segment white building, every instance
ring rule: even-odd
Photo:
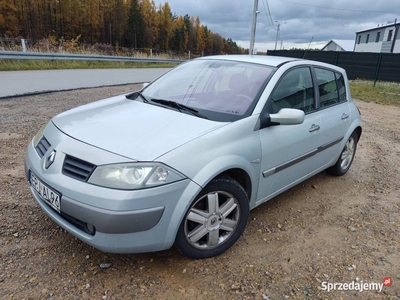
[[[354,44],[355,44],[354,40],[343,40],[333,39],[325,45],[321,50],[322,51],[353,51],[354,49]]]
[[[387,25],[383,25],[370,29],[356,32],[356,41],[354,51],[357,52],[369,52],[396,53],[400,53],[400,35],[399,31],[400,23],[395,22]]]

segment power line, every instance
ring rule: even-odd
[[[289,3],[298,5],[312,7],[317,8],[334,10],[345,11],[355,12],[374,13],[392,13],[394,12],[382,11],[374,11],[370,10],[354,9],[336,8],[333,7],[319,6],[308,4],[300,3],[292,1],[286,0],[277,0],[277,1]]]
[[[276,30],[271,14],[268,2],[268,0],[264,0],[262,1],[263,3],[264,9],[266,13],[267,17],[268,20],[271,27],[275,30]]]

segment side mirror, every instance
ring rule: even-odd
[[[149,82],[146,82],[142,83],[142,85],[141,90],[145,88],[145,87],[149,85]]]
[[[281,125],[295,125],[304,123],[305,115],[304,111],[298,109],[286,108],[282,108],[278,113],[274,114],[270,114],[270,121],[273,123],[277,123]]]

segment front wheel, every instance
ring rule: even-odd
[[[228,178],[222,178],[211,181],[201,192],[191,205],[188,210],[179,228],[176,239],[175,244],[178,250],[185,256],[198,259],[212,257],[220,254],[228,249],[236,242],[243,232],[246,225],[249,213],[249,203],[247,195],[241,185],[232,179]]]
[[[327,169],[327,172],[334,175],[340,176],[346,174],[349,169],[353,161],[356,151],[357,144],[358,140],[358,136],[356,132],[353,132],[352,134],[347,141],[337,161],[334,165]]]

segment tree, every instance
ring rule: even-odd
[[[147,48],[153,48],[153,47],[156,43],[158,36],[158,19],[154,1],[146,0],[142,0],[141,4],[140,5],[141,13],[143,17],[145,26],[144,31],[144,46]]]
[[[216,53],[214,50],[215,35],[210,31],[212,30],[208,30],[207,26],[204,27],[205,37],[205,53],[206,55],[210,55]]]
[[[164,51],[172,50],[182,53],[190,51],[200,54],[238,53],[244,50],[231,40],[226,40],[200,23],[200,18],[187,15],[179,16],[173,13],[168,2],[161,4],[157,7],[154,0],[0,0],[0,35],[21,36],[27,39],[37,40],[47,38],[56,46],[60,40],[76,45],[78,41],[91,44],[102,43],[139,48],[147,48],[160,49]]]
[[[128,24],[128,34],[130,37],[129,42],[130,40],[130,45],[134,47],[135,48],[139,48],[144,47],[143,42],[144,44],[144,32],[145,26],[142,14],[140,9],[139,2],[138,0],[132,0],[129,13]]]
[[[89,6],[87,10],[86,9],[87,23],[86,32],[84,35],[84,39],[85,39],[89,40],[91,44],[93,44],[99,41],[100,33],[101,16],[100,9],[100,1],[98,0],[88,0],[88,4]]]
[[[206,45],[206,37],[205,28],[203,25],[198,27],[197,22],[198,17],[197,16],[196,23],[196,50],[199,55],[203,55]]]
[[[4,34],[12,36],[14,36],[18,35],[19,31],[18,26],[18,21],[16,15],[17,11],[16,8],[13,3],[8,2],[10,1],[4,0],[0,0],[0,35]]]
[[[113,39],[117,45],[123,45],[124,39],[123,34],[124,34],[126,18],[126,11],[125,7],[124,0],[114,0],[114,3],[112,11],[112,29]]]
[[[159,31],[158,40],[158,44],[160,48],[164,51],[168,49],[169,43],[169,39],[171,38],[172,34],[172,29],[173,21],[170,7],[167,1],[165,4],[163,5],[160,4],[159,9],[159,20],[158,22],[159,26],[158,33]]]
[[[173,26],[173,32],[172,36],[170,40],[170,47],[171,49],[176,51],[179,53],[183,53],[187,51],[187,48],[189,36],[188,32],[186,29],[186,24],[183,17],[181,16],[180,16],[174,21]]]

